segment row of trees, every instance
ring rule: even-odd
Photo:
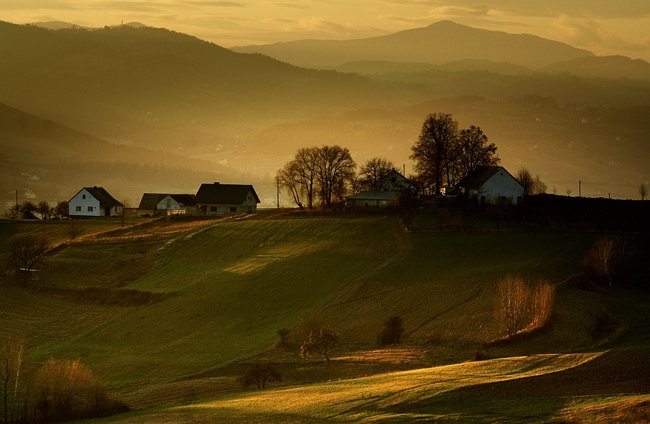
[[[358,175],[355,173],[356,165],[348,149],[337,145],[327,146],[302,148],[297,151],[293,159],[277,172],[276,179],[278,186],[287,190],[297,207],[312,209],[317,202],[326,207],[330,207],[334,201],[342,201],[351,188],[356,191],[379,191],[384,178],[396,168],[393,163],[385,158],[377,157],[371,159],[361,166]],[[490,142],[479,126],[473,126],[459,130],[457,122],[453,119],[451,114],[435,113],[427,116],[423,124],[418,141],[413,145],[411,158],[415,161],[416,178],[423,191],[441,195],[443,187],[452,187],[464,177],[482,165],[496,165],[500,160],[496,155],[496,145]]]
[[[68,205],[68,201],[60,201],[55,206],[51,206],[47,201],[42,201],[36,204],[30,201],[26,201],[24,202],[13,205],[7,212],[8,217],[11,219],[27,218],[36,213],[40,214],[43,219],[53,219],[51,218],[62,219],[68,217],[69,213]]]

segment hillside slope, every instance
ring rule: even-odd
[[[51,121],[40,118],[0,103],[0,186],[0,200],[7,198],[10,191],[19,189],[19,201],[27,199],[34,201],[47,200],[51,202],[69,199],[81,186],[102,185],[120,199],[127,199],[132,206],[138,202],[143,192],[159,191],[168,192],[195,192],[200,182],[222,180],[227,175],[231,178],[236,178],[238,174],[224,166],[161,151],[111,143]]]

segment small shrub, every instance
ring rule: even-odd
[[[403,322],[400,316],[392,316],[384,323],[384,327],[377,336],[377,341],[380,346],[395,344],[399,344],[401,340],[401,337],[404,331],[403,326]]]
[[[620,324],[611,314],[604,312],[599,314],[595,317],[594,322],[592,326],[591,335],[592,341],[597,342],[602,340],[606,338],[610,335],[616,332]]]
[[[291,331],[290,329],[286,328],[282,328],[277,330],[277,334],[280,338],[279,343],[278,341],[278,346],[283,347],[287,346],[288,344],[287,338]]]

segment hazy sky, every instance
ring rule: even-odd
[[[515,33],[530,33],[588,49],[598,54],[621,54],[650,61],[650,0],[404,0],[287,0],[265,1],[227,0],[0,0],[0,20],[18,23],[58,20],[88,26],[102,26],[137,21],[152,26],[163,27],[190,34],[209,40],[226,47],[248,44],[258,44],[307,38],[343,39],[368,37],[426,25],[445,19],[472,26]]]

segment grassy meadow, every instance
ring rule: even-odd
[[[54,245],[33,282],[14,281],[8,274],[0,278],[0,339],[25,338],[34,361],[78,358],[91,367],[113,395],[135,409],[127,415],[104,419],[108,422],[281,422],[457,420],[581,420],[583,416],[606,420],[621,414],[636,417],[647,406],[650,371],[647,366],[650,328],[648,291],[628,287],[609,290],[571,282],[580,272],[580,259],[599,234],[588,232],[549,232],[511,229],[463,231],[405,231],[396,216],[299,214],[283,211],[267,211],[254,216],[191,221],[186,219],[129,220],[123,228],[118,221],[0,223],[0,250],[12,234],[35,231],[45,234]],[[548,281],[558,288],[551,325],[536,333],[507,343],[490,343],[504,336],[495,320],[496,284],[506,276]],[[330,364],[317,356],[304,361],[297,353],[307,324],[315,321],[328,323],[341,335]],[[272,362],[284,379],[265,391],[243,391],[236,379],[250,363]],[[400,345],[378,348],[375,337],[392,314],[402,317],[405,331]],[[290,328],[287,346],[277,346],[279,328]],[[594,324],[605,315],[609,325],[595,337]],[[620,368],[631,370],[612,383]],[[556,387],[566,387],[566,394],[556,395]]]

